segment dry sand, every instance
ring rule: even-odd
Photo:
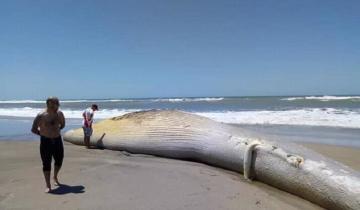
[[[103,150],[88,150],[79,146],[65,144],[65,156],[63,168],[60,175],[60,179],[64,186],[56,189],[53,194],[43,193],[44,185],[39,154],[38,142],[12,141],[1,141],[0,146],[0,209],[67,209],[152,209],[156,210],[169,209],[302,209],[322,209],[314,204],[295,196],[258,182],[246,182],[240,174],[198,163],[154,157],[143,155],[131,155],[123,152]],[[360,150],[348,148],[323,145],[310,145],[305,145],[348,165],[360,171]]]

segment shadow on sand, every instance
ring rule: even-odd
[[[54,189],[49,193],[54,194],[60,195],[72,193],[76,194],[80,193],[84,193],[85,191],[84,192],[85,187],[81,185],[74,186],[70,186],[65,184],[60,184],[58,188]]]

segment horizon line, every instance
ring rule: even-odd
[[[308,94],[306,95],[245,95],[239,96],[241,95],[235,96],[236,95],[230,96],[218,96],[220,95],[214,96],[173,96],[153,97],[135,97],[131,98],[127,97],[122,97],[102,98],[67,98],[61,99],[59,96],[60,101],[75,100],[128,100],[155,99],[169,99],[190,98],[234,98],[255,97],[299,97],[316,96],[314,97],[323,96],[333,96],[337,97],[337,96],[341,97],[350,96],[348,97],[356,96],[360,96],[360,94]],[[37,101],[42,101],[46,100],[47,96],[46,98],[38,99],[28,99],[30,98],[24,99],[0,99],[0,101],[26,101],[30,100]]]

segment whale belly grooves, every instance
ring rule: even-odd
[[[114,150],[124,150],[128,152],[146,154],[179,159],[189,159],[242,173],[248,179],[254,179],[299,196],[328,209],[360,209],[360,177],[359,172],[294,143],[289,143],[256,139],[244,134],[234,133],[229,125],[216,122],[207,118],[185,112],[168,110],[151,110],[131,113],[125,115],[104,120],[93,125],[94,132],[91,140],[91,144]],[[83,145],[83,134],[81,128],[65,132],[64,140],[79,145]]]

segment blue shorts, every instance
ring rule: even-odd
[[[84,135],[86,137],[91,137],[92,133],[93,133],[93,129],[90,127],[83,127]]]

